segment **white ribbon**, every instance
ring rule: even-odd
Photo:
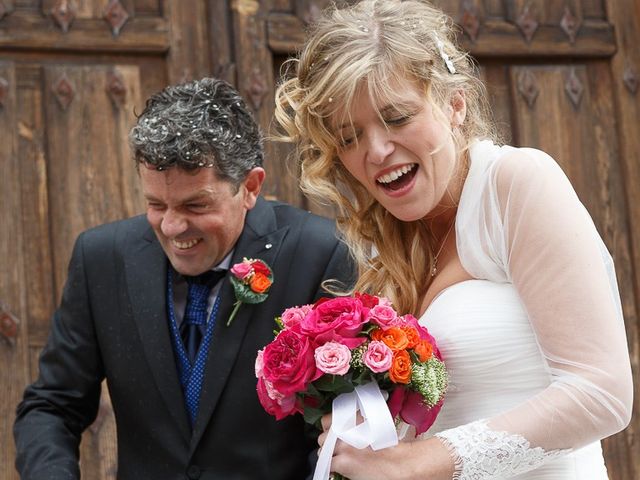
[[[397,445],[398,438],[394,422],[378,384],[374,382],[355,387],[354,392],[342,394],[335,398],[332,405],[332,423],[320,453],[314,474],[313,480],[327,480],[330,475],[332,458],[336,442],[340,439],[359,450],[370,446],[374,451]],[[357,411],[360,411],[364,421],[356,426]]]

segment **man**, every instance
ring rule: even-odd
[[[27,389],[18,409],[14,431],[17,449],[16,465],[23,479],[79,479],[78,448],[82,432],[97,417],[101,381],[106,378],[118,426],[118,479],[301,479],[310,473],[308,457],[315,444],[304,435],[304,425],[299,415],[277,422],[262,409],[257,398],[254,364],[257,351],[273,339],[274,320],[286,307],[311,303],[322,295],[321,283],[328,279],[348,280],[350,263],[330,221],[280,203],[267,202],[258,195],[265,177],[260,132],[239,94],[223,81],[207,79],[167,88],[151,97],[129,136],[147,205],[148,214],[94,228],[80,235],[74,249],[61,304],[54,316],[50,337],[40,359],[40,377]],[[261,304],[242,304],[230,325],[226,325],[236,300],[228,272],[222,280],[201,280],[200,273],[226,271],[244,258],[260,260],[273,270],[273,282]],[[207,305],[198,311],[194,290]],[[205,322],[192,321],[198,314]]]

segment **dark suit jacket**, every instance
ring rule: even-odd
[[[314,446],[299,415],[277,422],[262,410],[257,398],[254,364],[257,351],[273,339],[274,320],[286,307],[311,303],[322,295],[320,284],[325,278],[347,278],[350,273],[345,247],[336,240],[332,222],[284,204],[272,204],[261,199],[248,214],[243,232],[236,245],[232,265],[245,257],[262,259],[272,267],[275,277],[266,302],[242,306],[230,327],[225,326],[235,298],[229,280],[224,279],[220,309],[208,358],[198,415],[191,433],[179,381],[166,312],[167,259],[144,215],[98,227],[79,235],[73,253],[61,304],[54,315],[50,337],[40,359],[40,378],[26,389],[24,398],[18,407],[14,431],[17,449],[16,464],[24,479],[78,479],[78,447],[82,431],[97,417],[101,381],[106,378],[117,422],[118,442],[118,479],[301,479],[309,474],[308,455]]]

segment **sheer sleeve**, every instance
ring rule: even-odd
[[[470,237],[476,252],[459,251],[464,266],[473,276],[512,283],[518,292],[532,325],[540,350],[546,361],[552,380],[550,386],[520,405],[497,416],[441,432],[437,436],[453,451],[457,461],[457,478],[489,478],[493,475],[511,476],[536,468],[550,458],[608,436],[623,429],[630,421],[632,401],[632,380],[623,317],[612,260],[597,232],[592,220],[560,168],[552,158],[539,150],[502,148],[498,159],[488,166],[483,185],[472,185],[481,192],[475,227],[477,234]]]

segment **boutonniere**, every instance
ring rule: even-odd
[[[261,260],[244,258],[243,261],[232,266],[230,270],[231,274],[230,279],[235,292],[236,300],[234,304],[234,308],[227,322],[229,327],[240,307],[243,303],[254,304],[260,303],[267,299],[269,289],[273,283],[273,273],[269,266]]]

